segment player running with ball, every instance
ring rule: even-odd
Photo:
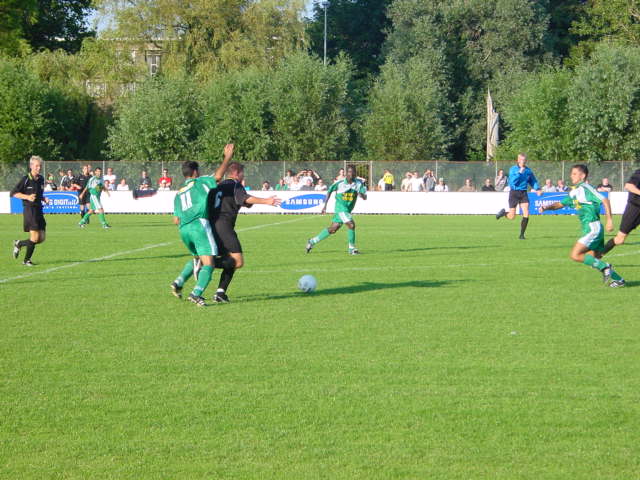
[[[565,207],[575,207],[581,223],[583,235],[576,243],[571,251],[570,258],[600,271],[603,275],[604,281],[611,287],[622,287],[625,283],[624,279],[616,272],[610,264],[600,260],[604,247],[604,233],[600,218],[600,209],[603,204],[605,208],[607,231],[613,231],[613,224],[611,214],[611,206],[609,200],[596,191],[593,186],[587,183],[588,169],[586,165],[578,164],[573,166],[570,174],[571,180],[575,187],[570,191],[568,196],[560,202],[540,207],[539,211],[540,215],[546,210],[556,210]]]
[[[322,214],[326,213],[327,204],[332,193],[336,191],[335,210],[331,225],[327,228],[323,229],[318,235],[308,240],[306,247],[306,252],[309,253],[316,244],[338,231],[343,224],[347,226],[348,230],[347,234],[348,238],[348,253],[354,255],[360,253],[356,247],[355,223],[351,213],[356,203],[358,196],[365,200],[367,199],[366,188],[361,180],[356,177],[355,166],[348,166],[345,178],[334,183],[328,190],[324,205],[322,209]]]

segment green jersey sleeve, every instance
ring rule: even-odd
[[[562,205],[567,207],[571,207],[574,205],[574,201],[570,194],[560,201],[560,202]]]
[[[201,183],[202,183],[211,189],[213,189],[217,187],[217,182],[214,176],[201,176],[200,178],[199,176]]]
[[[329,188],[327,191],[327,195],[333,192],[337,191],[338,185],[341,182],[334,182]]]

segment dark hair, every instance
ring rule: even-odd
[[[192,177],[194,172],[199,170],[199,166],[198,162],[194,161],[184,161],[182,165],[182,172],[185,178],[186,177]]]
[[[351,164],[346,166],[346,170],[345,171],[351,168],[352,170],[353,168],[354,173],[358,173],[356,171],[356,166]]]
[[[589,172],[587,165],[583,164],[576,164],[572,166],[572,169],[577,169],[584,173],[586,178],[588,176]]]
[[[244,165],[243,165],[238,162],[231,162],[228,167],[227,169],[230,173],[233,172],[238,173],[244,171]]]

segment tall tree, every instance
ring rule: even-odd
[[[509,87],[509,76],[537,69],[548,53],[546,39],[549,16],[542,3],[528,0],[498,0],[490,2],[483,0],[395,0],[390,9],[390,16],[393,22],[393,31],[389,36],[387,45],[389,61],[401,63],[431,51],[442,52],[446,65],[451,74],[446,94],[455,106],[458,129],[452,152],[455,159],[484,158],[484,145],[486,132],[485,107],[486,90],[489,85],[499,103],[501,89]]]
[[[23,27],[25,38],[34,50],[40,50],[47,49],[51,50],[62,49],[72,53],[80,49],[83,39],[94,35],[87,23],[87,18],[92,10],[92,0],[37,0],[37,7],[34,21],[23,21]]]
[[[314,2],[313,15],[309,21],[307,29],[310,39],[311,50],[322,59],[324,52],[324,22],[325,6],[327,13],[327,55],[329,59],[336,58],[340,52],[345,52],[352,60],[356,69],[356,74],[360,76],[377,73],[383,61],[382,50],[387,31],[392,26],[386,12],[392,0],[327,0],[326,2],[318,1]]]
[[[195,0],[191,2],[170,1],[164,2],[141,0],[131,0],[125,3],[118,0],[97,0],[98,7],[114,18],[115,28],[110,34],[115,38],[137,41],[146,46],[154,44],[163,50],[163,68],[194,74],[203,79],[212,78],[217,72],[244,68],[248,66],[265,67],[272,66],[289,53],[299,49],[305,44],[304,25],[300,18],[303,7],[301,0],[265,0],[258,2],[250,0]]]
[[[37,8],[36,0],[0,0],[0,54],[11,56],[17,56],[29,52],[29,45],[25,38],[24,24],[30,24],[34,22],[36,18]]]

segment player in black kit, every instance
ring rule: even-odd
[[[26,247],[26,251],[23,263],[26,266],[33,266],[31,258],[35,249],[35,245],[44,242],[46,237],[46,222],[43,213],[42,203],[48,203],[47,199],[43,196],[44,186],[44,179],[40,174],[42,166],[42,158],[38,156],[31,156],[29,163],[30,172],[22,178],[10,193],[10,196],[21,199],[23,203],[23,224],[24,232],[29,232],[29,239],[20,241],[15,240],[13,244],[13,257],[17,259],[22,247]]]
[[[626,238],[630,232],[640,225],[640,169],[637,169],[624,185],[625,190],[629,192],[628,199],[622,218],[619,230],[616,236],[608,241],[603,252],[603,256],[618,245],[624,244]]]
[[[74,180],[73,186],[77,189],[78,193],[78,197],[80,210],[80,216],[82,220],[87,212],[88,214],[90,207],[90,195],[88,191],[84,191],[91,176],[90,174],[91,166],[88,164],[82,166],[82,171]],[[84,196],[81,192],[85,192]],[[88,221],[85,223],[89,223]]]
[[[229,166],[227,172],[227,179],[218,184],[217,188],[211,191],[209,197],[210,224],[214,226],[214,236],[219,252],[219,256],[215,258],[215,268],[222,268],[222,272],[217,290],[213,300],[219,303],[230,302],[226,293],[235,271],[244,265],[242,250],[235,228],[236,221],[239,210],[244,206],[249,207],[254,204],[263,204],[275,206],[279,206],[281,201],[278,197],[260,198],[249,195],[242,184],[244,177],[244,166],[236,162],[232,162]]]

